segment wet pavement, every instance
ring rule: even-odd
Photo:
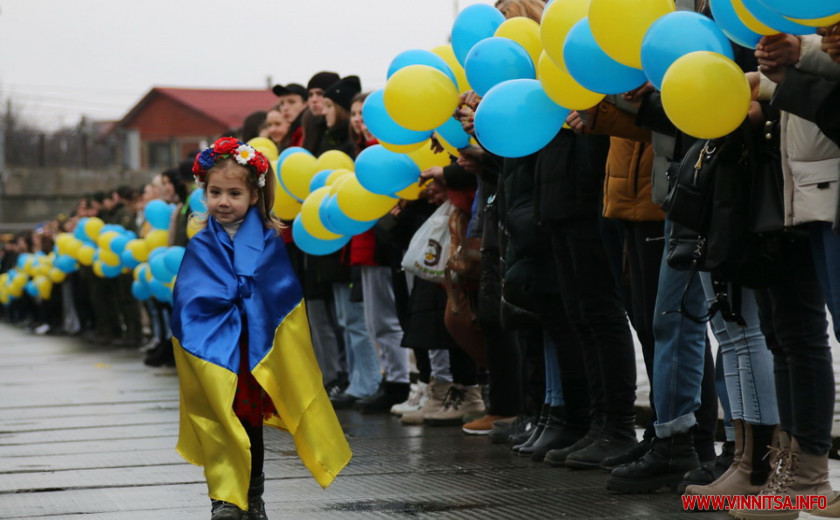
[[[0,519],[83,519],[88,520],[209,519],[209,501],[201,469],[184,462],[174,451],[178,417],[178,393],[175,369],[143,367],[139,350],[90,345],[76,338],[31,335],[14,326],[0,325]],[[649,495],[611,495],[604,490],[606,472],[556,469],[514,456],[507,446],[491,444],[486,437],[464,435],[458,427],[403,426],[390,415],[361,415],[354,411],[338,412],[355,457],[329,489],[322,490],[298,460],[288,434],[266,428],[266,504],[270,519],[463,519],[648,518],[652,519],[697,518],[696,513],[683,513],[679,496],[667,491]],[[840,489],[840,463],[831,461],[834,489]],[[706,513],[702,519],[727,519],[726,513]]]

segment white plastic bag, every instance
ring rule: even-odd
[[[449,218],[454,206],[447,200],[431,215],[415,233],[410,242],[401,264],[405,270],[419,277],[432,282],[441,283],[445,282],[445,271],[451,245],[451,239],[449,227]]]

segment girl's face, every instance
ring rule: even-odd
[[[173,201],[175,196],[175,188],[169,178],[164,175],[160,175],[160,182],[159,193],[161,198],[166,201]]]
[[[336,123],[336,111],[335,106],[332,100],[325,97],[323,102],[324,106],[323,114],[325,118],[326,126],[331,129]]]
[[[351,113],[350,122],[352,127],[357,134],[361,135],[365,133],[367,129],[366,128],[363,121],[362,115],[363,101],[355,101],[351,106],[350,115]]]
[[[290,127],[289,122],[285,120],[282,113],[277,110],[272,110],[267,113],[266,120],[266,136],[275,143],[280,143],[287,134]]]
[[[222,224],[232,223],[243,219],[251,206],[258,202],[258,194],[256,189],[250,189],[246,181],[247,176],[251,174],[249,169],[238,164],[227,163],[210,169],[207,174],[206,196],[208,213]]]

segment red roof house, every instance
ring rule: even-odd
[[[239,128],[247,115],[259,110],[267,110],[276,104],[277,98],[270,90],[230,90],[165,88],[155,87],[140,100],[115,127],[123,137],[123,164],[132,169],[162,169],[174,166],[205,143],[211,142],[225,132]]]

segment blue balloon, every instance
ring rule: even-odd
[[[144,212],[146,220],[154,229],[168,229],[169,227],[171,213],[173,208],[163,200],[159,199],[156,199],[149,202],[146,206]]]
[[[17,267],[22,270],[24,269],[27,262],[32,256],[30,253],[21,253],[18,257],[16,263]]]
[[[126,230],[123,226],[115,224],[105,224],[100,231],[100,234],[110,231],[113,231],[122,234],[126,232]],[[168,227],[168,222],[167,225]]]
[[[420,172],[419,168],[407,155],[390,151],[380,145],[374,145],[363,150],[357,157],[355,163],[355,173],[360,184],[369,191],[376,194],[391,195],[419,181]]]
[[[110,243],[110,250],[116,254],[121,255],[125,248],[129,240],[131,240],[127,233],[123,233],[113,238]]]
[[[27,294],[33,297],[37,297],[39,294],[38,288],[37,288],[32,280],[29,281],[28,280],[24,286],[24,289]]]
[[[149,266],[154,278],[164,283],[170,283],[176,274],[168,269],[165,260],[165,253],[149,259]]]
[[[310,184],[310,193],[321,187],[326,186],[326,181],[329,176],[334,170],[323,170],[316,173],[312,178]]]
[[[470,144],[470,136],[464,131],[460,122],[453,117],[448,120],[442,125],[435,130],[444,140],[455,148],[458,149],[464,148]]]
[[[373,227],[379,219],[368,221],[360,221],[354,220],[348,217],[343,213],[338,205],[336,196],[332,195],[323,199],[319,208],[319,214],[321,221],[325,228],[334,233],[349,236],[354,236],[364,232]]]
[[[652,24],[646,33],[641,48],[642,69],[653,85],[660,90],[663,77],[672,63],[682,56],[695,51],[712,51],[734,59],[732,45],[720,28],[709,18],[701,14],[687,11],[676,11],[665,15]]]
[[[607,55],[598,45],[593,36],[587,17],[576,23],[569,32],[565,41],[563,55],[567,70],[574,79],[584,87],[592,91],[604,94],[620,94],[631,90],[645,83],[648,79],[642,71],[617,62]]]
[[[538,80],[521,79],[504,82],[490,90],[479,105],[475,117],[475,127],[477,140],[492,153],[505,157],[521,157],[535,153],[549,143],[559,131],[571,111],[554,103],[543,90]]]
[[[203,188],[198,188],[190,194],[189,201],[190,210],[194,213],[205,213],[207,210],[205,192]]]
[[[760,0],[762,4],[768,8],[788,17],[802,19],[814,19],[826,17],[840,12],[840,7],[835,0]]]
[[[122,265],[112,266],[102,263],[101,268],[103,275],[107,278],[112,278],[116,277],[121,274],[123,267]]]
[[[485,38],[493,37],[499,26],[505,21],[505,17],[497,8],[484,4],[474,4],[462,10],[457,16],[453,24],[451,35],[452,48],[456,58],[461,65],[465,65],[467,55],[473,46]]]
[[[137,279],[141,280],[148,281],[148,277],[150,272],[148,263],[141,263],[137,273]]]
[[[305,230],[301,222],[300,215],[295,217],[292,228],[292,233],[294,241],[298,248],[310,255],[321,256],[333,253],[337,251],[347,244],[352,237],[346,236],[337,239],[329,240],[322,240],[314,237]]]
[[[405,145],[423,142],[432,135],[432,131],[415,131],[402,127],[393,120],[385,108],[383,94],[385,89],[380,89],[371,93],[366,99],[363,105],[362,116],[365,125],[374,137],[383,142],[395,145]]]
[[[185,248],[180,246],[170,246],[163,256],[166,269],[172,273],[177,274],[179,270],[181,262],[185,253]]]
[[[78,265],[75,259],[67,255],[58,255],[53,262],[53,266],[55,267],[64,273],[70,273],[75,271],[78,269]]]
[[[172,290],[157,279],[153,279],[148,282],[148,286],[153,297],[162,302],[172,303]]]
[[[136,280],[132,282],[131,291],[133,296],[137,299],[143,301],[148,300],[151,296],[151,290],[149,286],[145,281],[140,281]]]
[[[534,79],[536,75],[535,67],[532,59],[523,46],[511,39],[499,37],[491,37],[483,40],[474,45],[466,57],[465,71],[468,82],[476,93],[483,97],[494,86],[504,81],[516,79]]]
[[[84,230],[86,224],[90,217],[83,217],[78,221],[73,233],[75,238],[84,241],[89,241],[89,240]]]
[[[730,0],[710,0],[710,8],[715,22],[729,39],[741,46],[754,49],[763,36],[753,31],[743,23],[732,5]]]
[[[388,69],[386,77],[389,78],[397,71],[411,65],[427,65],[439,70],[448,76],[457,87],[457,80],[453,72],[446,62],[439,56],[430,51],[419,49],[412,49],[401,52],[391,62]]]
[[[795,22],[783,16],[778,12],[766,6],[758,0],[742,0],[744,7],[760,22],[780,32],[797,35],[815,34],[817,27],[810,27]],[[840,4],[836,4],[835,13],[840,11]]]
[[[135,259],[131,251],[124,250],[120,255],[122,266],[132,269],[141,263]]]

